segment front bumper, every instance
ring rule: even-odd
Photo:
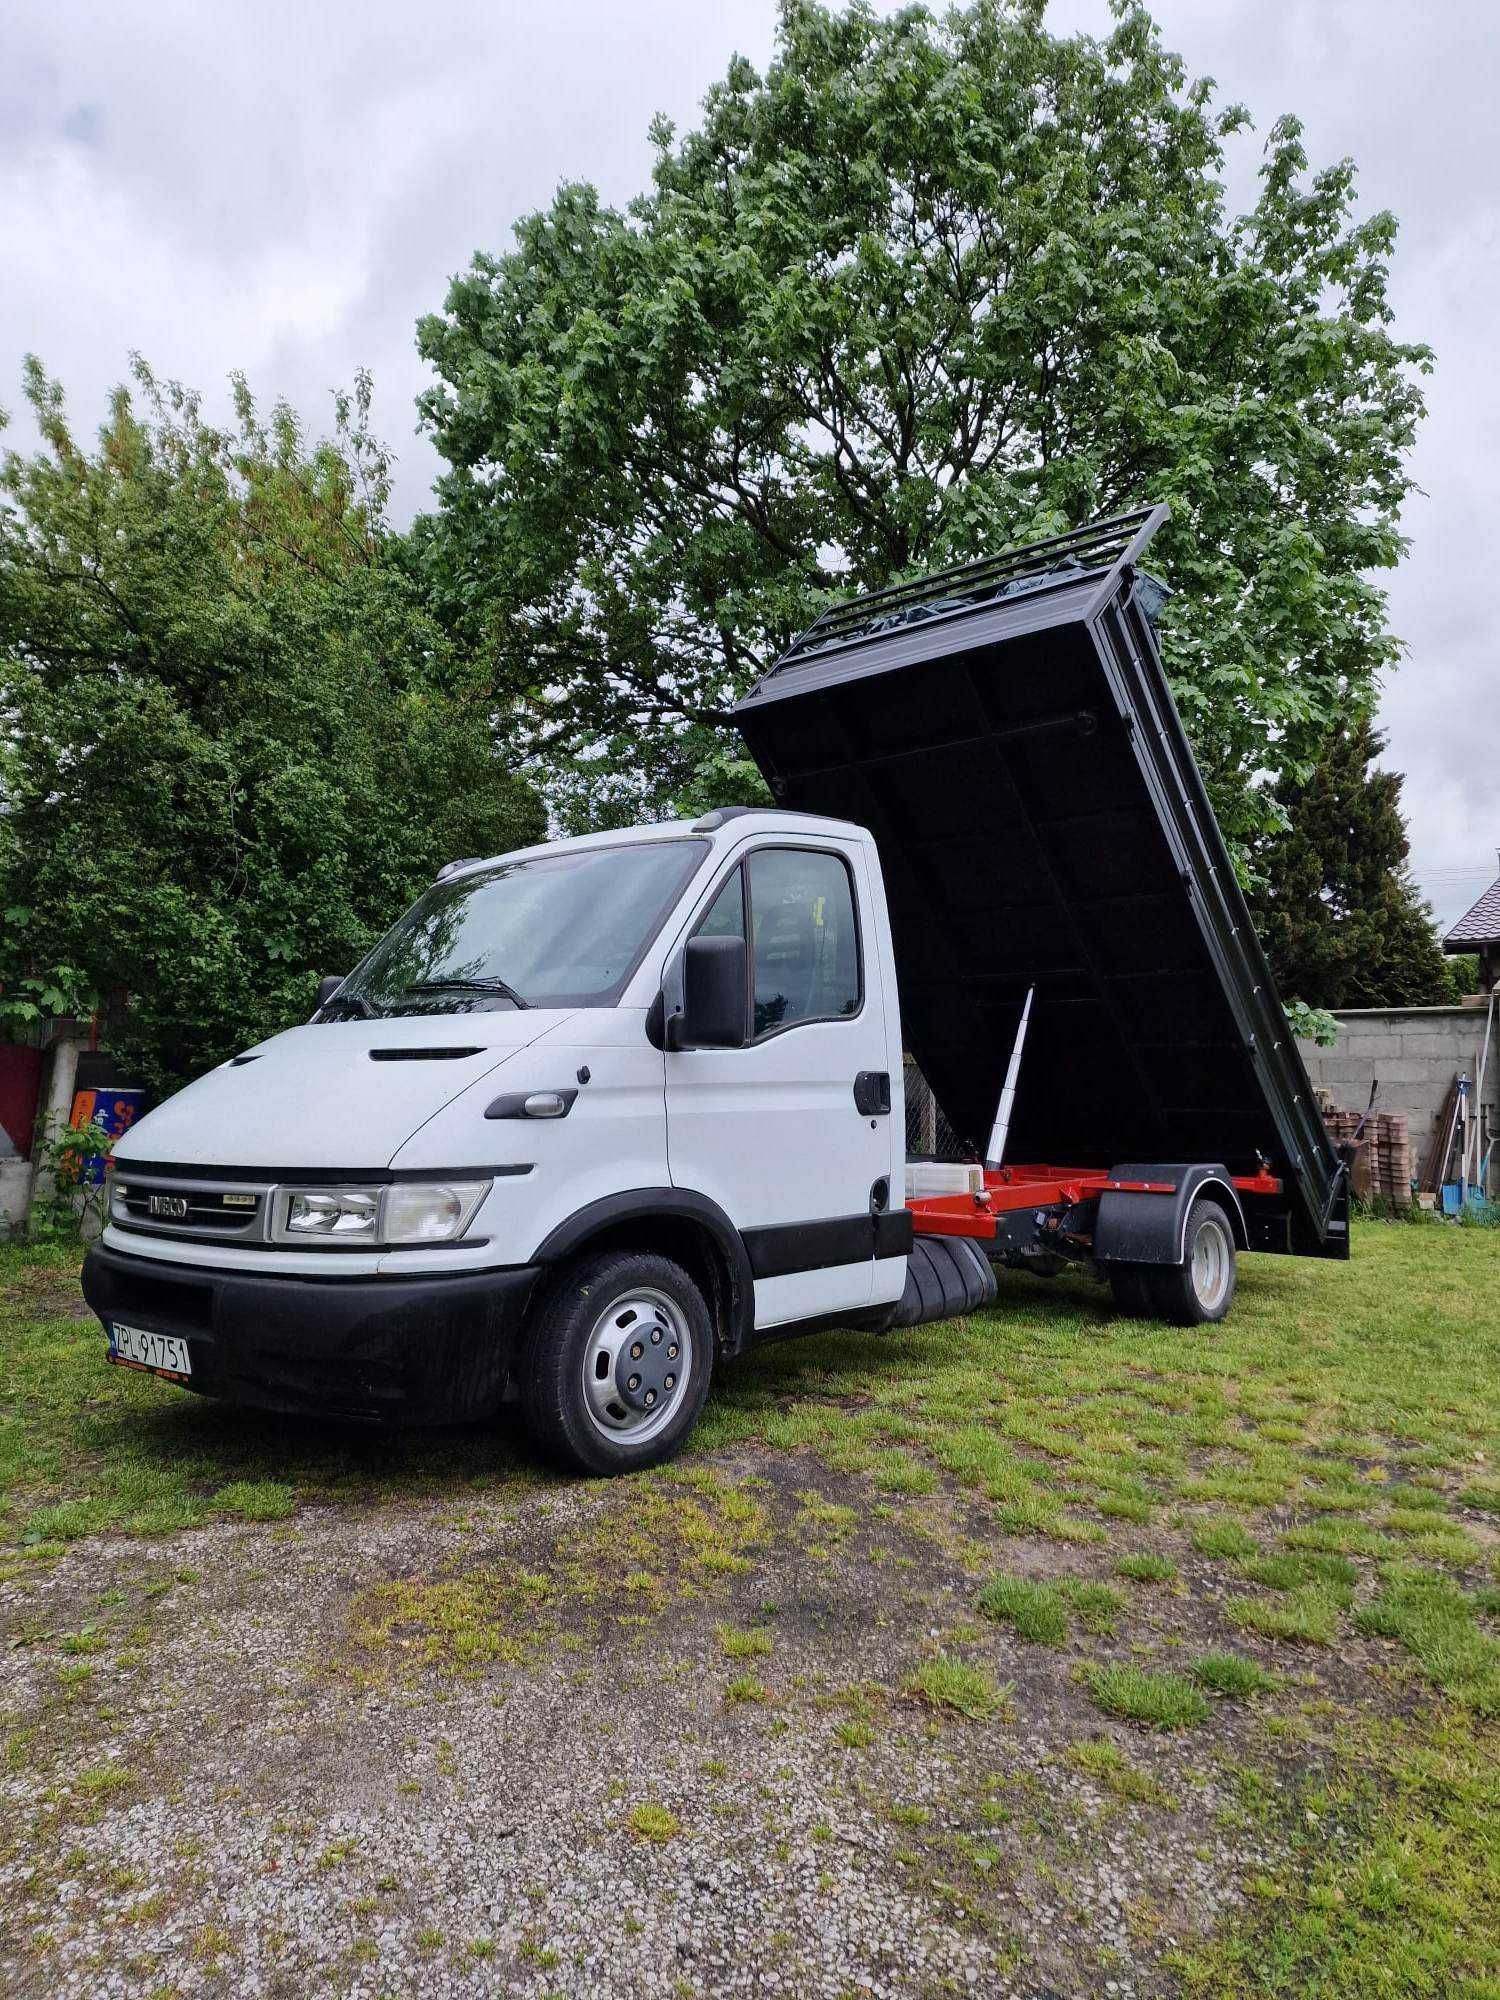
[[[526,1314],[540,1273],[532,1266],[414,1279],[356,1277],[300,1278],[169,1264],[96,1245],[87,1254],[81,1278],[86,1301],[103,1323],[115,1319],[189,1341],[193,1390],[222,1400],[275,1411],[412,1424],[452,1422],[484,1418],[515,1394]]]

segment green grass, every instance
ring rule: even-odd
[[[213,1495],[211,1503],[216,1510],[250,1522],[267,1522],[288,1518],[296,1511],[297,1499],[294,1489],[282,1482],[266,1480],[239,1480],[226,1485]]]
[[[1210,1708],[1201,1690],[1179,1673],[1152,1671],[1130,1664],[1109,1664],[1091,1668],[1084,1679],[1092,1699],[1103,1712],[1154,1730],[1175,1731],[1198,1725],[1207,1719]]]
[[[1415,1660],[1424,1676],[1451,1698],[1484,1718],[1500,1718],[1500,1641],[1479,1627],[1476,1601],[1445,1578],[1428,1572],[1393,1576],[1374,1600],[1356,1615],[1355,1623],[1363,1633],[1396,1640]]]
[[[751,1673],[733,1677],[725,1686],[725,1698],[728,1703],[740,1705],[765,1703],[769,1699],[770,1689]]]
[[[1087,1579],[1069,1578],[1060,1585],[1065,1598],[1087,1633],[1097,1636],[1112,1634],[1126,1602],[1125,1594],[1106,1583]]]
[[[1331,1646],[1338,1640],[1341,1627],[1341,1614],[1350,1596],[1348,1589],[1325,1582],[1313,1582],[1268,1598],[1234,1598],[1225,1605],[1225,1616],[1232,1625],[1263,1637],[1293,1644]]]
[[[1491,2000],[1500,1989],[1500,1744],[1494,1731],[1476,1741],[1470,1716],[1428,1728],[1387,1722],[1363,1727],[1330,1783],[1310,1790],[1304,1808],[1288,1818],[1293,1852],[1275,1874],[1255,1878],[1252,1911],[1211,1939],[1176,1957],[1174,1968],[1191,2000],[1243,2000],[1250,1994],[1274,2000],[1417,2000]]]
[[[1344,1587],[1352,1586],[1357,1581],[1358,1569],[1348,1558],[1334,1554],[1306,1554],[1291,1550],[1284,1550],[1267,1556],[1261,1556],[1239,1565],[1239,1572],[1246,1580],[1280,1591],[1290,1591],[1306,1585],[1322,1582]]]
[[[1039,1644],[1059,1645],[1069,1637],[1070,1614],[1076,1617],[1088,1633],[1096,1635],[1111,1633],[1125,1600],[1122,1594],[1106,1583],[1080,1578],[1067,1578],[1054,1583],[1000,1573],[988,1582],[976,1597],[976,1607],[986,1618],[1010,1626],[1020,1638]]]
[[[882,1492],[899,1495],[922,1495],[935,1491],[940,1483],[937,1472],[929,1463],[906,1452],[897,1450],[878,1454],[872,1465],[872,1476],[877,1487]]]
[[[1068,1608],[1062,1592],[1054,1585],[1022,1577],[996,1575],[978,1594],[975,1605],[985,1617],[1010,1626],[1020,1638],[1039,1644],[1058,1645],[1065,1641],[1069,1631]]]
[[[1258,1551],[1258,1545],[1239,1520],[1227,1516],[1196,1518],[1190,1525],[1189,1534],[1193,1547],[1201,1554],[1216,1558],[1245,1558],[1254,1556]]]
[[[940,1655],[918,1667],[907,1681],[907,1692],[931,1708],[976,1720],[985,1720],[1000,1714],[1008,1708],[1011,1695],[1010,1686],[998,1684],[986,1670],[948,1655]]]
[[[1164,1583],[1172,1581],[1178,1574],[1177,1564],[1169,1557],[1151,1553],[1136,1553],[1123,1556],[1116,1561],[1115,1570],[1118,1575],[1133,1581],[1148,1583]]]
[[[1202,1655],[1192,1663],[1192,1675],[1199,1685],[1212,1694],[1231,1699],[1242,1699],[1276,1687],[1276,1680],[1256,1663],[1238,1654],[1217,1652]]]
[[[773,1649],[773,1639],[770,1632],[758,1627],[745,1629],[720,1624],[717,1631],[721,1649],[727,1659],[744,1659],[769,1656]]]

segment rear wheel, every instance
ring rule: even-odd
[[[1216,1323],[1226,1316],[1234,1295],[1237,1278],[1235,1239],[1229,1216],[1219,1203],[1207,1197],[1196,1200],[1190,1209],[1184,1239],[1185,1258],[1181,1266],[1122,1265],[1109,1267],[1108,1279],[1120,1310],[1137,1317],[1154,1318],[1181,1325]]]
[[[1107,1273],[1109,1285],[1117,1308],[1128,1316],[1147,1318],[1151,1310],[1147,1297],[1144,1268],[1138,1265],[1109,1265]]]
[[[655,1253],[605,1252],[582,1260],[559,1279],[538,1315],[527,1352],[522,1393],[523,1412],[532,1435],[548,1456],[571,1469],[600,1475],[626,1472],[664,1461],[675,1453],[695,1424],[707,1395],[713,1360],[713,1330],[708,1308],[698,1287],[679,1265]]]

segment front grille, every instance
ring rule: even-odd
[[[122,1167],[113,1178],[111,1213],[115,1222],[129,1228],[157,1234],[259,1241],[265,1240],[269,1188],[198,1180],[133,1177]]]

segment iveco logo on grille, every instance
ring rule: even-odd
[[[189,1210],[188,1200],[185,1196],[162,1194],[153,1194],[149,1196],[148,1211],[150,1217],[169,1220],[183,1220],[187,1218]]]

